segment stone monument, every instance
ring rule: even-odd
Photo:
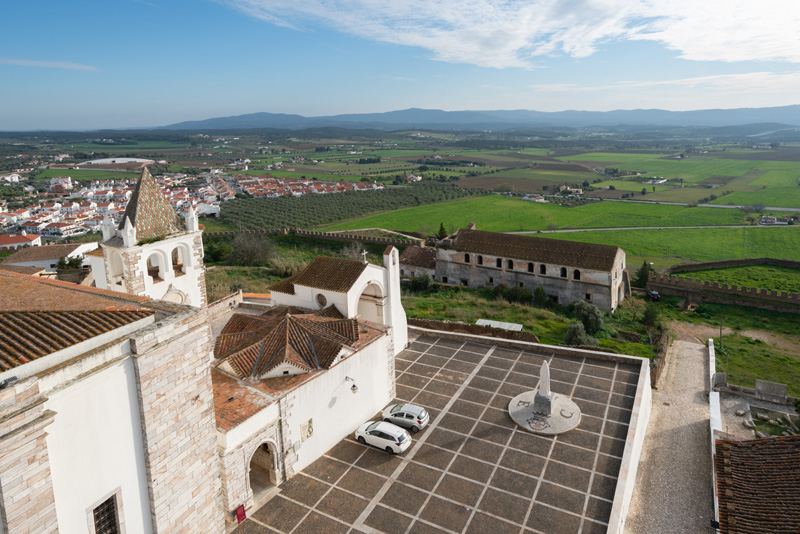
[[[542,365],[540,373],[539,387],[535,390],[522,393],[510,401],[508,410],[513,420],[526,431],[548,435],[558,435],[573,429],[577,427],[581,419],[581,412],[576,403],[566,396],[557,394],[551,391],[549,363],[545,361]]]

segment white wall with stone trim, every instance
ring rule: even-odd
[[[46,406],[58,414],[49,428],[46,440],[49,453],[57,515],[60,532],[80,533],[88,532],[87,513],[97,501],[117,488],[121,488],[121,497],[125,512],[125,527],[127,532],[148,534],[152,532],[151,510],[148,496],[135,374],[131,357],[126,357],[89,376],[50,393]]]

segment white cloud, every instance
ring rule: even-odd
[[[68,62],[31,60],[14,58],[0,58],[0,64],[20,66],[62,69],[70,70],[93,71],[97,71],[100,70],[93,66]]]
[[[436,60],[490,67],[530,67],[535,56],[562,54],[577,57],[588,57],[606,42],[614,40],[651,40],[660,42],[686,59],[731,61],[754,60],[775,60],[800,62],[800,9],[795,0],[646,0],[403,0],[396,2],[375,0],[217,0],[270,23],[298,29],[306,29],[318,24],[349,34],[372,40],[428,49]]]

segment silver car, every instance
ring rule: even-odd
[[[411,445],[411,439],[409,433],[405,430],[391,423],[368,421],[360,426],[355,433],[355,437],[358,442],[362,444],[368,444],[385,450],[391,454],[396,454],[404,452]]]
[[[411,404],[398,404],[387,407],[382,414],[384,421],[408,428],[413,432],[417,432],[428,424],[430,417],[428,413],[423,407]]]

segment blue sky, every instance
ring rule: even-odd
[[[655,108],[674,110],[800,105],[800,4],[795,0],[402,0],[393,2],[368,0],[29,0],[2,3],[0,14],[6,23],[0,39],[0,130],[119,128],[157,126],[183,121],[258,112],[295,113],[308,116],[397,110],[412,107],[450,110],[529,109],[544,111]]]

